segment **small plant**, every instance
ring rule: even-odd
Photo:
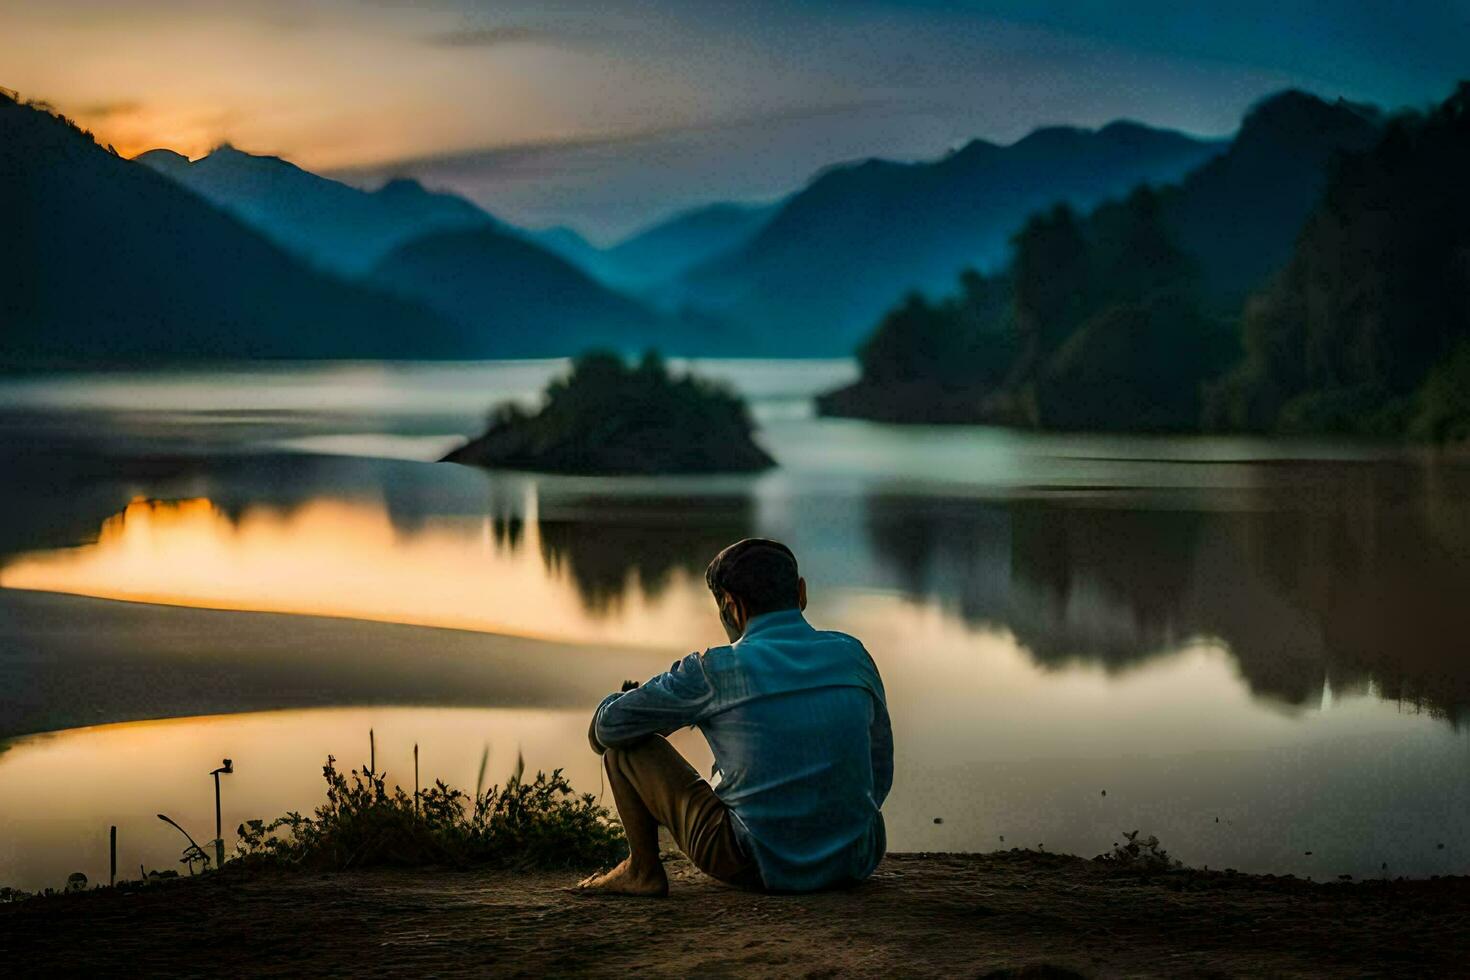
[[[179,863],[187,865],[191,876],[195,875],[195,864],[199,862],[202,871],[208,871],[211,861],[208,855],[203,849],[181,825],[166,815],[159,813],[158,819],[177,829],[187,840],[188,844],[183,850]],[[211,840],[211,844],[217,843]]]
[[[1095,860],[1131,870],[1147,873],[1163,872],[1183,867],[1182,863],[1169,855],[1154,834],[1140,840],[1140,830],[1122,833],[1127,844],[1115,843],[1112,853],[1100,855]]]
[[[186,864],[191,876],[196,875],[195,864],[199,864],[201,872],[208,872],[211,863],[211,859],[201,846],[192,842],[183,850],[179,863]]]
[[[336,870],[381,865],[413,866],[429,864],[529,868],[593,867],[614,863],[627,851],[621,825],[589,794],[576,795],[559,769],[524,783],[518,770],[505,784],[471,796],[440,781],[413,797],[397,786],[388,791],[385,776],[366,767],[343,775],[330,755],[323,769],[328,799],[310,818],[294,811],[272,821],[252,820],[239,826],[238,854],[244,863],[274,864]]]

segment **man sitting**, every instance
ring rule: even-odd
[[[612,793],[629,842],[630,856],[615,869],[580,883],[588,891],[623,895],[666,896],[669,883],[658,852],[658,826],[663,825],[696,866],[721,881],[751,890],[807,891],[859,882],[871,874],[886,850],[886,836],[880,808],[892,784],[892,738],[882,682],[862,643],[846,634],[813,629],[803,616],[808,594],[791,549],[768,539],[745,539],[722,550],[705,572],[731,645],[692,654],[644,684],[605,698],[594,713],[588,739],[604,759]],[[698,726],[713,751],[715,786],[710,786],[664,737],[687,726]]]

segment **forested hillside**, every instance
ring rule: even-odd
[[[1465,172],[1464,88],[1430,116],[1403,116],[1386,125],[1373,109],[1289,92],[1263,102],[1248,115],[1229,150],[1170,187],[1142,187],[1083,216],[1063,205],[1032,215],[1012,240],[1012,258],[1004,273],[988,278],[970,272],[956,295],[936,303],[916,294],[886,316],[860,350],[862,380],[819,401],[827,413],[901,421],[989,421],[1054,428],[1183,431],[1210,428],[1444,433],[1459,389],[1450,376],[1470,355],[1451,356],[1465,320],[1465,188],[1453,175]]]

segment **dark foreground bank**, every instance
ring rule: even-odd
[[[797,896],[751,895],[720,886],[681,861],[671,862],[672,896],[662,901],[592,898],[571,893],[577,873],[386,871],[326,874],[228,874],[124,893],[106,891],[0,906],[0,952],[9,975],[287,976],[426,975],[865,976],[937,975],[1066,977],[1365,976],[1462,976],[1470,959],[1470,878],[1325,884],[1292,879],[1181,870],[1149,877],[1075,857],[1016,851],[982,855],[890,855],[872,880],[852,892]]]
[[[303,615],[186,608],[0,588],[0,737],[128,721],[279,709],[360,705],[518,706],[585,710],[607,693],[608,677],[646,676],[669,665],[668,651],[601,647],[460,630]]]

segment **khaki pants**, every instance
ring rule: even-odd
[[[745,854],[736,835],[730,812],[711,787],[665,738],[654,734],[629,746],[607,749],[603,758],[620,812],[630,790],[659,824],[667,828],[680,848],[701,871],[719,880],[745,889],[758,890],[763,886],[754,860]]]

